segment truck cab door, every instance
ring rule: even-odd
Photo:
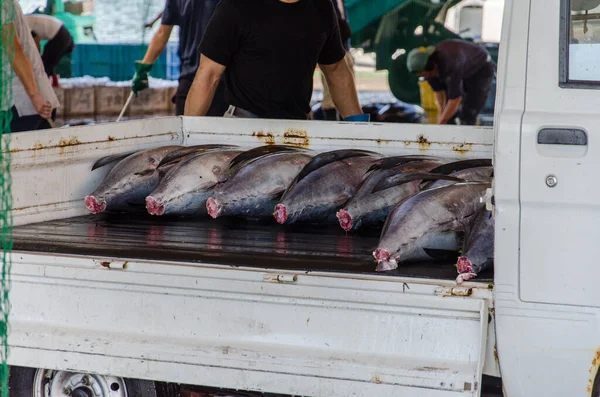
[[[597,182],[600,169],[600,146],[597,141],[600,131],[600,29],[594,15],[600,16],[600,1],[592,0],[588,11],[571,11],[578,8],[576,0],[532,0],[531,5],[525,112],[522,125],[520,197],[521,211],[520,236],[520,296],[523,301],[600,307],[600,293],[596,277],[600,252],[600,189]]]

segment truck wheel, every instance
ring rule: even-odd
[[[20,367],[11,367],[9,383],[11,397],[121,397],[157,397],[156,387],[154,381],[141,380],[82,373]]]

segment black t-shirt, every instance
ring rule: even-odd
[[[208,26],[200,47],[201,53],[212,60],[226,67],[225,76],[228,103],[254,113],[264,118],[306,119],[309,112],[313,86],[313,74],[317,63],[324,64],[333,64],[345,58],[345,51],[341,41],[337,17],[330,0],[301,0],[295,3],[284,3],[278,0],[221,0]]]
[[[166,4],[162,16],[161,24],[172,26],[176,25],[180,27],[179,36],[179,44],[178,53],[180,60],[180,77],[189,78],[193,79],[198,68],[200,55],[198,48],[205,30],[214,12],[219,0],[166,0]]]
[[[464,95],[463,90],[463,81],[467,80],[479,72],[491,59],[487,51],[482,47],[476,44],[459,40],[446,40],[437,45],[435,51],[431,56],[429,61],[437,65],[439,73],[438,77],[427,80],[434,91],[446,91],[447,99],[455,99]]]

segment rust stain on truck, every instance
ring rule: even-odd
[[[600,364],[600,348],[597,348],[591,363],[591,366],[589,370],[590,376],[588,380],[587,391],[590,397],[592,393],[595,380],[598,375],[598,372]]]
[[[306,130],[294,129],[289,129],[284,132],[284,139],[283,144],[290,145],[299,147],[308,148],[310,144],[310,140],[308,134]]]
[[[82,143],[77,137],[73,137],[69,139],[66,138],[62,138],[59,140],[58,147],[62,147],[73,146],[78,145]]]
[[[463,143],[452,147],[452,150],[457,153],[463,155],[471,151],[472,149],[472,144],[470,143]]]
[[[419,134],[417,138],[417,142],[420,150],[425,151],[429,150],[431,146],[431,142],[422,134]]]
[[[267,132],[259,131],[257,132],[253,132],[252,135],[256,137],[267,145],[275,145],[275,137],[271,132]]]

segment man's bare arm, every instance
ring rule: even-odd
[[[438,111],[438,114],[442,114],[443,111],[446,105],[446,95],[445,91],[441,90],[443,91],[434,91],[435,101]]]
[[[193,82],[187,97],[184,113],[185,116],[205,116],[212,102],[221,77],[224,72],[226,67],[201,54],[200,65],[197,71]]]
[[[161,24],[159,28],[152,38],[151,42],[145,55],[142,61],[143,64],[154,64],[160,55],[165,49],[173,29],[173,26]]]
[[[14,51],[14,55],[11,60],[11,66],[22,83],[38,114],[44,118],[48,119],[51,115],[52,107],[50,103],[39,93],[34,74],[32,65],[25,53],[21,43],[16,33],[14,24],[10,23],[5,25],[2,29],[2,41],[5,48],[12,48]]]
[[[446,124],[454,115],[458,109],[462,100],[461,96],[457,98],[448,100],[444,109],[442,113],[438,117],[438,124]]]
[[[360,106],[352,73],[344,57],[337,63],[329,65],[318,65],[324,74],[334,103],[343,118],[364,113]]]

